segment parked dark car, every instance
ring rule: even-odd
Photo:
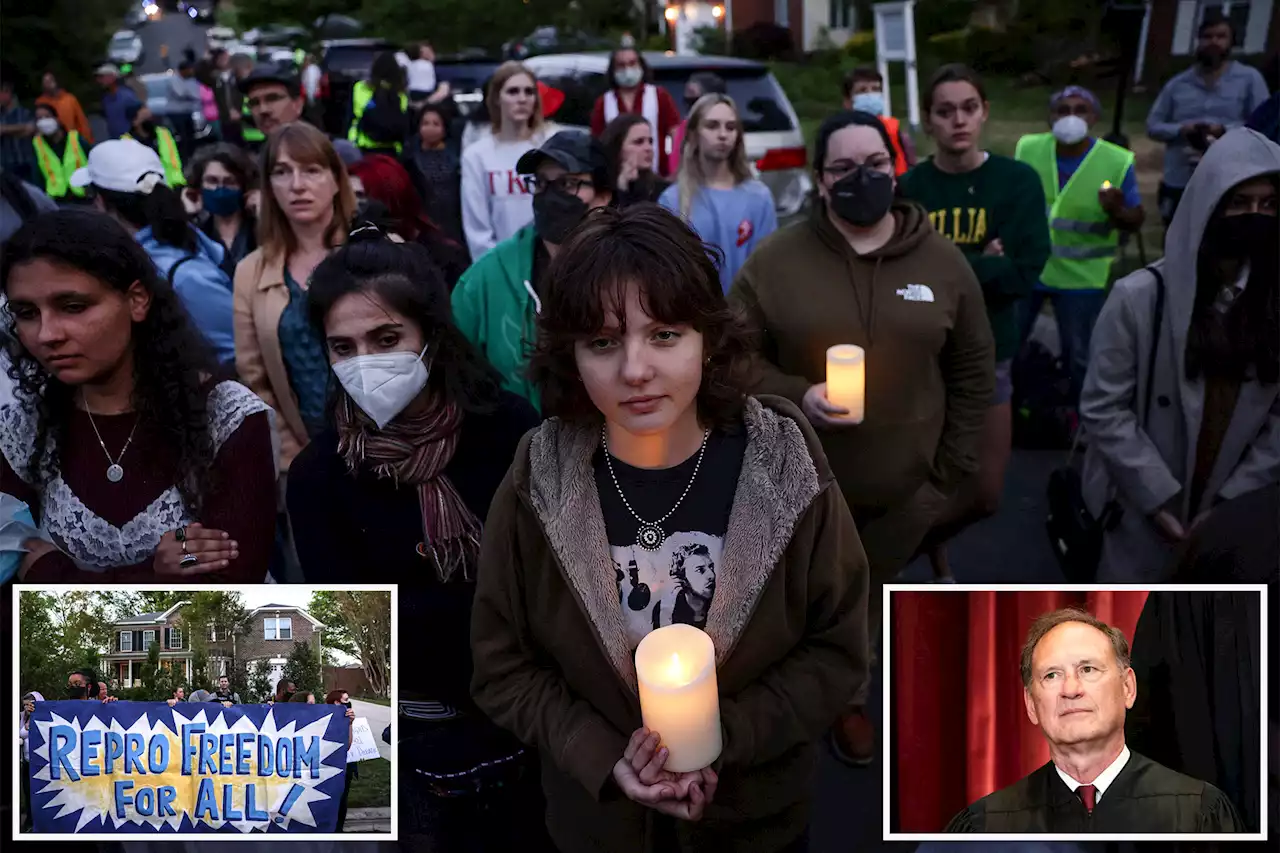
[[[340,136],[346,133],[351,114],[352,91],[355,83],[368,78],[375,58],[384,51],[397,51],[399,46],[387,40],[369,38],[335,39],[321,42],[320,65],[322,74],[318,98],[323,105],[324,130],[331,135]]]
[[[449,84],[452,97],[461,115],[468,115],[483,104],[484,96],[484,85],[500,65],[500,61],[494,58],[475,58],[467,56],[452,56],[450,57],[438,57],[434,63],[438,82],[445,82]]]

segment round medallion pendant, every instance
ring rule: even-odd
[[[661,527],[654,523],[645,523],[639,527],[637,535],[637,545],[648,551],[655,551],[659,549],[666,538],[664,532]]]
[[[120,465],[116,464],[111,464],[106,471],[106,476],[109,481],[113,483],[118,483],[123,479],[124,471]]]

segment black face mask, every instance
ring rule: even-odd
[[[1276,216],[1260,213],[1247,213],[1233,216],[1222,216],[1211,222],[1206,232],[1205,239],[1212,254],[1221,258],[1251,259],[1256,257],[1264,259],[1275,254],[1275,238],[1280,221]]]
[[[884,217],[891,207],[894,199],[894,184],[892,176],[864,166],[856,166],[849,174],[837,181],[831,186],[829,203],[833,212],[842,219],[856,227],[869,227]]]
[[[532,200],[534,228],[538,236],[547,242],[556,245],[561,244],[570,231],[585,217],[589,209],[587,203],[577,196],[553,186],[536,195]]]
[[[67,692],[67,699],[74,700],[83,700],[88,698],[88,688],[85,686],[69,686]]]

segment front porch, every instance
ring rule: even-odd
[[[146,655],[136,657],[122,658],[115,657],[105,662],[103,669],[120,689],[141,686],[141,676],[147,662]],[[190,654],[185,653],[181,655],[161,656],[160,666],[165,669],[178,672],[182,683],[189,683],[192,675]]]

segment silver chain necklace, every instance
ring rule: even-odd
[[[140,417],[136,419],[132,429],[118,457],[113,460],[107,449],[94,420],[93,415],[82,392],[82,397],[85,403],[85,410],[101,448],[108,459],[109,465],[106,470],[106,478],[113,483],[119,483],[124,478],[124,470],[120,463],[134,437]]]
[[[675,513],[689,492],[698,474],[708,441],[710,430],[705,430],[693,473],[682,494],[670,511],[656,521],[647,521],[638,515],[625,496],[613,468],[607,440],[607,427],[602,432],[602,442],[609,474],[625,507],[640,524],[637,534],[636,545],[648,551],[653,552],[659,549],[668,536],[660,525]]]

